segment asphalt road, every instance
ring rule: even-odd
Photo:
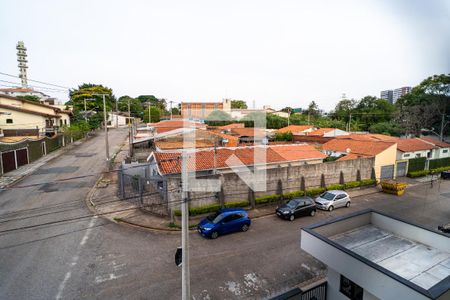
[[[100,218],[89,217],[90,213],[84,203],[84,197],[97,178],[92,177],[59,183],[51,183],[56,179],[98,172],[102,170],[104,153],[103,136],[100,135],[53,161],[22,181],[20,185],[44,182],[51,184],[7,191],[0,194],[0,299],[7,299],[179,299],[181,295],[181,273],[174,263],[174,251],[180,243],[180,235],[151,232],[109,222]],[[306,217],[290,222],[270,216],[254,220],[250,231],[220,237],[216,240],[204,239],[194,232],[190,235],[191,249],[191,291],[194,299],[218,299],[267,298],[324,273],[324,266],[300,249],[300,227],[362,209],[372,207],[436,229],[438,224],[450,222],[450,182],[441,182],[433,187],[423,186],[410,188],[405,196],[397,197],[380,193],[353,199],[352,207],[339,209],[332,212],[320,212],[314,217]],[[127,132],[111,131],[112,148],[122,142]],[[19,227],[31,226],[78,217],[74,220],[23,229]]]

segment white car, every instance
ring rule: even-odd
[[[319,196],[315,199],[316,207],[319,209],[331,211],[335,209],[335,208],[344,207],[349,207],[351,203],[351,200],[349,196],[345,191],[337,190],[331,190],[325,192]]]

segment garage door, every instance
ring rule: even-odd
[[[28,156],[27,149],[19,149],[21,150],[16,150],[17,166],[18,167],[28,164]]]
[[[406,172],[407,162],[398,162],[397,165],[397,177],[399,177],[406,176]]]
[[[8,151],[10,152],[5,152],[1,153],[2,164],[3,168],[3,173],[6,173],[16,169],[15,159],[15,155],[14,151]]]
[[[381,169],[381,179],[392,179],[394,174],[394,165],[388,165],[386,166],[382,166]]]

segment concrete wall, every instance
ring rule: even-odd
[[[361,179],[370,179],[374,162],[374,158],[363,158],[348,161],[321,163],[315,164],[306,164],[293,166],[286,163],[275,166],[271,169],[268,169],[266,174],[266,192],[256,192],[254,197],[259,197],[265,195],[276,195],[279,185],[278,183],[280,179],[283,193],[300,190],[301,188],[302,177],[304,178],[305,188],[316,187],[320,187],[322,174],[324,175],[325,185],[335,184],[340,183],[341,171],[345,182],[356,181],[358,169],[360,170]],[[248,200],[249,187],[240,178],[237,174],[231,172],[224,174],[214,176],[221,180],[225,202]],[[207,193],[191,192],[192,206],[200,206],[208,204],[219,203],[215,193],[209,192]],[[168,201],[179,201],[182,195],[177,191],[180,184],[180,180],[179,175],[175,176],[167,176],[168,180],[168,191],[175,191],[168,194]],[[212,174],[207,178],[213,178]]]

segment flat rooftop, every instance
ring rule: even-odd
[[[379,228],[374,225],[370,224],[328,237],[329,239],[367,259],[427,290],[450,275],[450,253],[432,247]]]
[[[445,294],[450,296],[450,240],[449,236],[399,218],[387,215],[381,212],[369,209],[354,213],[331,220],[327,220],[317,224],[311,225],[302,229],[302,247],[325,263],[339,269],[352,268],[332,260],[336,253],[343,253],[379,272],[429,298],[436,299]],[[320,242],[310,244],[315,238],[333,247],[325,249],[323,244],[319,248]],[[361,271],[365,268],[358,264],[357,268]],[[306,240],[303,244],[303,232],[305,232]]]

